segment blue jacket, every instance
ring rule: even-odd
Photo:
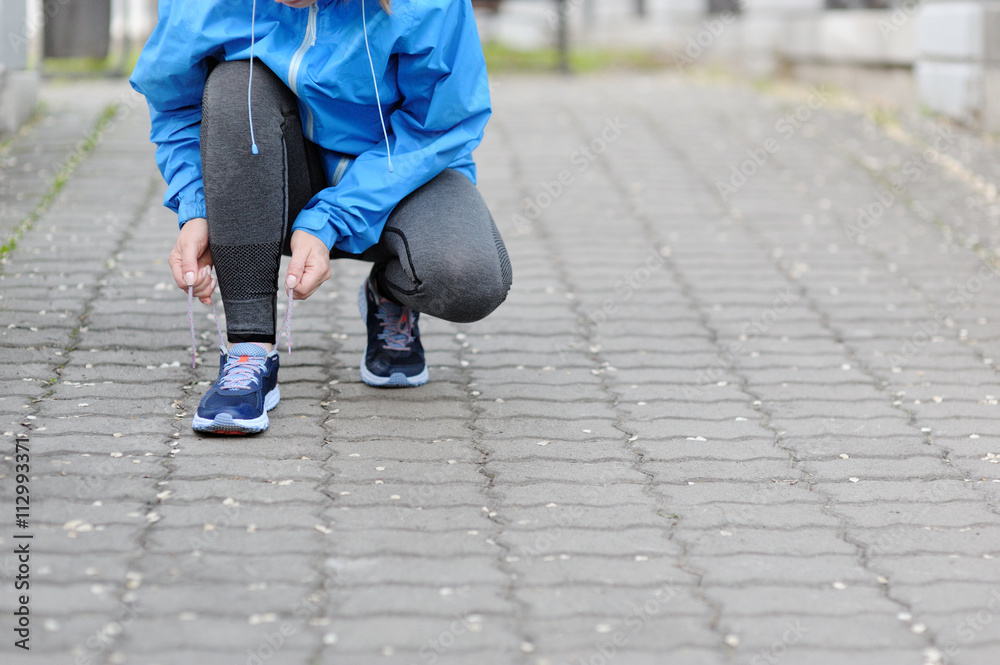
[[[447,168],[457,169],[475,182],[476,174],[471,152],[480,142],[491,110],[486,69],[470,0],[395,0],[391,16],[382,11],[377,0],[321,0],[308,9],[297,9],[269,0],[257,0],[253,55],[277,74],[298,98],[305,136],[320,146],[330,186],[315,195],[294,221],[293,230],[306,230],[332,247],[358,254],[377,242],[389,213],[400,200]],[[250,59],[252,0],[160,0],[158,23],[143,50],[129,82],[147,98],[158,165],[168,185],[164,205],[178,213],[180,223],[206,216],[200,154],[201,103],[210,57],[222,61]],[[387,166],[387,154],[371,67],[379,76],[378,88],[391,150],[393,172]],[[373,65],[369,63],[361,12],[363,2]],[[232,100],[246,107],[246,98]],[[247,157],[252,145],[247,136]]]

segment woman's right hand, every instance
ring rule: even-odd
[[[213,263],[209,246],[209,238],[207,220],[203,218],[193,218],[182,226],[176,243],[169,255],[168,262],[177,286],[186,292],[190,286],[194,287],[194,294],[203,304],[212,304],[211,295],[215,289],[216,279],[211,275]]]

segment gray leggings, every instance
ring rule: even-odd
[[[266,66],[255,60],[253,83],[254,125],[259,154],[250,159],[247,103],[248,61],[220,62],[210,72],[202,99],[201,152],[211,251],[226,313],[229,342],[276,342],[276,300],[281,254],[288,255],[291,224],[313,195],[328,185],[317,146],[304,138],[295,95]],[[454,322],[472,322],[486,317],[505,300],[513,275],[505,246],[481,195],[468,178],[455,170],[446,170],[401,201],[390,215],[378,243],[359,256],[334,249],[330,258],[354,258],[374,263],[372,272],[382,296],[420,312]]]

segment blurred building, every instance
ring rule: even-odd
[[[1000,0],[742,0],[565,0],[563,13],[570,25],[574,42],[579,45],[656,49],[681,68],[719,62],[751,76],[790,74],[809,81],[832,81],[880,103],[914,107],[919,105],[995,132],[1000,129]],[[551,44],[559,14],[556,0],[502,0],[499,13],[482,15],[481,27],[486,39],[497,39],[517,48]]]
[[[0,0],[0,35],[5,36],[0,41],[0,136],[14,131],[31,116],[37,104],[38,74],[30,65],[31,46],[33,37],[29,23],[29,6],[25,0]]]
[[[83,57],[108,60],[110,70],[122,73],[124,65],[141,45],[155,24],[157,0],[0,0],[0,86],[0,135],[14,131],[30,117],[37,105],[40,65],[44,58]]]

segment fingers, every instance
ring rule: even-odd
[[[187,287],[184,280],[183,273],[181,255],[179,247],[176,244],[168,256],[168,264],[171,270],[172,275],[178,288],[186,290]]]
[[[294,231],[291,241],[292,257],[287,272],[285,283],[286,289],[291,288],[295,299],[303,300],[308,298],[317,290],[320,285],[330,277],[330,269],[329,250],[322,241],[308,233],[301,231]]]
[[[329,258],[325,251],[320,253],[312,251],[301,258],[301,263],[296,263],[294,255],[289,267],[285,282],[286,289],[291,287],[294,299],[304,300],[310,297],[330,276]]]
[[[193,286],[193,295],[206,304],[211,304],[211,294],[214,290],[216,283],[212,275],[212,257],[209,249],[207,220],[201,218],[194,218],[185,223],[180,232],[176,243],[170,254],[168,262],[176,285],[186,292]]]
[[[294,252],[288,267],[285,282],[285,289],[292,289],[294,293],[298,293],[302,282],[305,269],[306,256],[304,251]]]
[[[307,262],[301,281],[297,287],[293,288],[293,294],[297,299],[304,300],[311,296],[319,287],[324,282],[330,278],[330,272],[329,259],[328,255],[317,257],[313,254],[314,262],[311,263]]]
[[[205,275],[210,280],[206,287],[207,294],[199,297],[204,304],[211,305],[212,301],[211,295],[214,291],[217,285],[217,279],[212,273],[214,264],[210,250],[206,249],[199,259],[199,263],[206,271]]]
[[[212,264],[201,264],[203,257],[196,260],[194,264],[189,266],[184,264],[182,259],[171,262],[175,280],[180,288],[186,292],[193,286],[193,295],[206,304],[211,304],[211,295],[217,283],[212,274]]]
[[[212,274],[212,265],[206,265],[201,268],[197,274],[197,279],[193,285],[194,289],[194,296],[200,299],[201,303],[209,305],[212,304],[211,296],[215,289],[217,282],[215,278]]]
[[[303,237],[303,233],[295,230],[290,240],[290,247],[292,252],[292,256],[286,273],[285,288],[294,290],[301,284],[305,268],[308,255],[309,256],[311,249],[308,239]]]
[[[209,266],[199,266],[199,261],[201,253],[204,249],[198,247],[192,242],[186,242],[182,244],[179,239],[181,258],[181,270],[183,283],[185,287],[195,286],[196,290],[200,287],[204,286],[204,282],[207,276],[204,268]]]
[[[203,263],[203,258],[196,257],[192,263],[188,263],[179,247],[175,247],[171,252],[168,261],[175,282],[180,289],[187,291],[189,287],[194,286],[196,295],[205,292],[210,293],[212,289],[208,288],[209,284],[214,281],[211,275],[212,263]]]
[[[179,259],[175,261],[172,253],[170,263],[174,278],[179,288],[186,292],[193,286],[193,295],[198,298],[203,304],[212,304],[211,294],[213,293],[217,284],[217,280],[212,274],[212,265],[207,265],[201,266],[194,274],[194,278],[191,284],[188,284],[188,277],[183,275]]]

